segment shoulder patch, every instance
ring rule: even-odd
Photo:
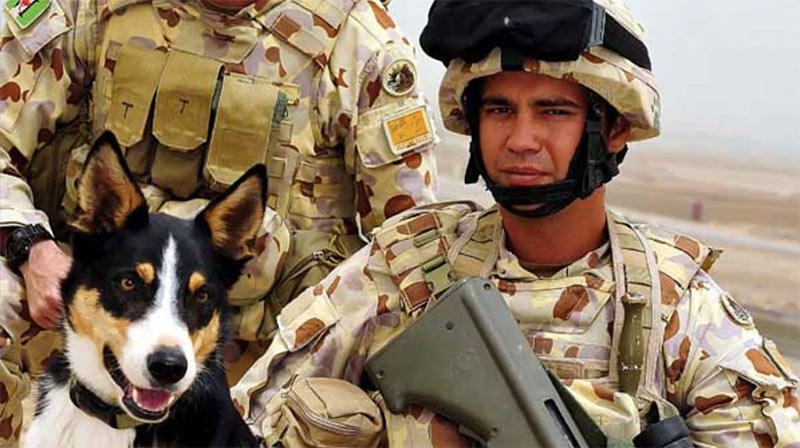
[[[750,327],[753,326],[753,320],[748,311],[744,308],[727,292],[723,292],[721,299],[724,308],[733,321],[742,326]]]
[[[4,8],[15,22],[21,29],[25,29],[37,20],[51,6],[51,0],[7,0],[2,3]]]
[[[389,146],[393,154],[399,156],[417,148],[436,141],[433,129],[430,123],[425,104],[408,110],[403,110],[399,113],[386,118],[383,122],[383,126]]]
[[[406,95],[412,92],[417,83],[418,79],[417,70],[414,63],[408,59],[399,59],[394,61],[384,68],[381,75],[381,84],[384,90],[389,94],[397,97]]]

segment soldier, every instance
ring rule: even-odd
[[[586,10],[572,9],[574,3],[537,1],[495,2],[437,0],[433,4],[422,39],[424,50],[448,66],[440,90],[440,105],[446,128],[472,137],[468,182],[482,176],[498,205],[484,211],[469,203],[444,203],[417,208],[385,222],[367,246],[289,304],[278,318],[279,336],[231,391],[250,426],[270,446],[278,441],[287,446],[336,445],[371,446],[388,441],[388,446],[453,446],[463,442],[451,423],[425,409],[412,408],[404,415],[391,414],[363,374],[366,361],[425,312],[426,305],[458,278],[481,275],[496,284],[536,355],[570,390],[608,437],[628,442],[647,425],[679,414],[687,424],[694,446],[795,446],[800,440],[797,379],[772,342],[759,335],[749,314],[707,274],[719,252],[690,237],[646,225],[635,225],[605,207],[604,186],[615,174],[629,143],[659,135],[660,95],[651,71],[641,26],[618,0],[598,0]]]
[[[266,162],[269,176],[268,211],[256,246],[259,257],[251,261],[229,297],[236,312],[236,340],[228,355],[240,371],[263,352],[275,328],[274,318],[281,306],[306,286],[318,282],[335,265],[363,245],[359,235],[404,209],[432,201],[437,171],[430,150],[437,140],[418,83],[414,50],[378,0],[203,0],[114,0],[103,1],[5,0],[0,45],[0,155],[3,256],[0,316],[2,359],[2,410],[0,414],[0,440],[13,444],[21,429],[20,400],[28,393],[30,376],[57,347],[55,330],[61,317],[59,286],[71,259],[51,238],[66,239],[66,218],[76,206],[75,184],[93,137],[111,129],[124,148],[129,167],[142,186],[151,210],[190,216],[255,162]]]

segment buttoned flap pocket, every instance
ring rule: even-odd
[[[111,99],[105,128],[113,132],[120,144],[125,147],[131,147],[142,140],[149,116],[153,98],[158,87],[160,77],[167,60],[167,55],[160,51],[141,48],[128,44],[121,47],[118,53],[114,72]]]
[[[228,187],[248,169],[255,164],[266,162],[273,124],[277,135],[278,123],[286,113],[287,97],[277,86],[261,78],[236,74],[229,74],[224,77],[220,94],[213,131],[204,169],[204,176],[209,186],[214,190],[221,191]]]
[[[159,82],[154,115],[153,132],[159,142],[173,150],[187,152],[194,150],[207,140],[212,104],[222,64],[215,60],[173,50],[169,54]]]
[[[66,17],[58,1],[51,0],[47,2],[42,0],[37,1],[5,0],[3,10],[3,21],[11,32],[24,55],[24,62],[30,62],[40,50],[56,38],[71,29]],[[2,44],[6,45],[5,35]]]
[[[380,439],[383,427],[383,419],[380,410],[374,401],[361,389],[355,385],[344,380],[332,378],[303,378],[295,381],[289,388],[286,394],[286,403],[282,412],[292,414],[293,418],[287,418],[288,426],[282,440],[285,446],[293,446],[292,441],[299,439],[309,446],[330,447],[340,446],[361,447],[369,447],[376,446]]]
[[[308,289],[284,307],[277,319],[278,331],[284,342],[291,352],[299,350],[318,338],[339,320],[340,316],[323,287],[321,283],[316,286]]]
[[[423,99],[406,98],[408,99],[390,104],[368,112],[359,117],[359,121],[356,128],[356,146],[364,166],[371,168],[379,167],[400,160],[405,156],[425,150],[436,140],[433,125]]]

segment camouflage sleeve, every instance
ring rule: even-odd
[[[726,446],[747,447],[798,446],[800,442],[800,410],[797,379],[772,342],[762,337],[753,325],[752,318],[704,272],[700,271],[693,280],[690,287],[681,298],[666,327],[664,348],[667,394],[668,399],[677,406],[686,420],[694,445],[703,447]]]
[[[49,5],[40,18],[30,24],[18,23],[16,7],[4,8],[0,33],[0,173],[0,195],[1,201],[0,227],[30,223],[47,223],[46,216],[34,208],[32,195],[24,176],[27,166],[35,151],[55,139],[57,125],[66,123],[76,118],[83,93],[82,64],[75,55],[75,34],[70,31],[77,28],[72,17],[68,17],[61,5],[66,3],[50,0]],[[86,36],[82,27],[81,38]],[[85,45],[78,45],[85,50]],[[79,2],[89,4],[94,2]]]
[[[355,208],[359,215],[362,229],[368,231],[380,224],[387,218],[413,206],[433,202],[437,171],[433,154],[430,150],[437,141],[433,120],[419,86],[419,78],[414,47],[402,33],[378,0],[359,0],[344,23],[332,53],[329,68],[338,97],[330,116],[332,130],[337,130],[343,143],[348,170],[355,176]]]
[[[285,389],[299,378],[323,377],[349,379],[357,384],[364,358],[358,355],[361,343],[367,341],[370,333],[368,324],[376,314],[379,303],[376,285],[365,272],[364,268],[370,256],[370,244],[333,270],[320,284],[306,290],[285,307],[277,319],[278,331],[266,353],[253,365],[231,391],[235,405],[256,435],[267,438],[274,432],[285,397]]]

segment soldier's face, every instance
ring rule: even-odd
[[[497,183],[503,186],[531,186],[549,184],[566,178],[571,160],[582,137],[589,101],[587,91],[579,84],[542,75],[523,72],[501,72],[486,79],[480,106],[480,145],[484,162],[489,175]]]

